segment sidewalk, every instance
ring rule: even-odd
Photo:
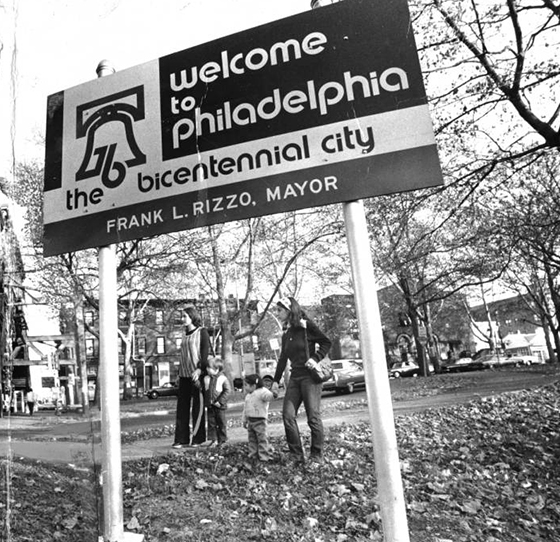
[[[65,435],[61,440],[48,439],[50,434],[45,432],[45,440],[24,440],[10,436],[11,430],[42,427],[49,423],[57,425],[49,416],[13,417],[0,419],[0,434],[7,437],[0,440],[0,457],[5,458],[20,457],[54,463],[67,464],[80,468],[86,468],[102,463],[102,447],[98,438],[91,438],[91,433],[84,432],[84,426],[92,422],[59,421],[58,424],[67,424]],[[201,448],[188,448],[176,450],[171,447],[173,437],[163,437],[155,439],[143,440],[121,446],[122,462],[136,459],[161,457],[171,453],[194,453]],[[346,411],[324,418],[325,427],[368,420],[368,412],[364,410]],[[233,445],[247,442],[247,430],[239,427],[228,428],[229,445]],[[269,436],[276,437],[284,436],[284,429],[281,422],[269,423]],[[309,431],[304,414],[298,418],[301,433],[305,436]]]

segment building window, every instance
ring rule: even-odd
[[[182,338],[180,337],[176,338],[175,339],[175,345],[177,350],[179,351],[181,350]]]
[[[155,322],[156,324],[161,325],[163,324],[163,311],[158,309],[158,310],[155,311]]]
[[[95,353],[94,346],[94,339],[86,339],[85,341],[86,353],[86,357],[93,357]]]
[[[93,311],[85,311],[84,316],[85,323],[89,325],[93,325],[94,321],[94,315]]]
[[[137,337],[137,353],[140,355],[145,355],[146,353],[146,337]]]
[[[165,337],[161,336],[156,338],[156,350],[157,354],[164,354],[165,352]]]
[[[176,326],[180,326],[183,324],[185,311],[183,310],[176,310],[174,313],[174,325]]]

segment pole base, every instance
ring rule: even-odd
[[[143,542],[144,538],[144,535],[142,534],[128,532],[124,532],[123,537],[119,540],[113,542]],[[98,542],[104,542],[104,538],[103,536],[99,536],[98,538]],[[113,541],[109,541],[107,542],[111,542]]]

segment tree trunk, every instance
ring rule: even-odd
[[[224,369],[227,377],[232,381],[233,375],[233,337],[226,303],[225,288],[218,245],[217,241],[214,235],[213,229],[210,225],[208,229],[212,249],[213,263],[216,279],[216,289],[219,313],[219,322],[222,339],[221,350],[221,357],[224,364]]]
[[[437,348],[436,342],[434,337],[433,332],[431,321],[431,313],[430,309],[429,304],[424,305],[424,310],[426,318],[426,327],[427,347],[429,359],[433,365],[435,373],[438,374],[441,372],[441,365],[439,352]],[[422,376],[430,376],[429,366],[425,368],[427,373]]]
[[[420,335],[420,324],[418,316],[416,310],[412,311],[414,312],[409,312],[414,338],[417,354],[417,362],[420,368],[420,376],[427,376],[429,373],[425,347],[421,340]]]
[[[556,363],[557,359],[556,350],[555,352],[554,346],[551,339],[551,334],[549,325],[545,316],[541,315],[541,321],[544,333],[546,346],[549,356],[549,358],[552,363]]]
[[[558,359],[558,354],[560,351],[560,337],[557,329],[553,326],[549,326],[550,332],[552,336],[554,344],[553,353],[553,357],[550,357],[551,361],[557,361]]]
[[[124,336],[125,347],[125,351],[123,363],[123,400],[129,400],[133,398],[132,393],[132,379],[133,369],[132,364],[133,352],[134,330],[134,323],[131,316],[131,321],[126,336]]]
[[[233,378],[237,376],[233,366],[233,336],[230,332],[224,331],[222,338],[222,359],[224,363],[224,370],[230,382],[233,382]]]
[[[408,277],[401,275],[399,279],[401,287],[405,300],[409,317],[411,321],[411,325],[417,354],[417,362],[420,368],[420,374],[425,377],[429,372],[426,357],[425,347],[420,338],[420,325],[418,311],[411,292]]]
[[[546,276],[547,283],[551,298],[554,309],[554,314],[556,315],[560,314],[560,296],[556,288],[554,278],[554,274],[550,265],[545,263],[544,267]],[[556,358],[560,352],[560,339],[558,327],[552,318],[549,319],[551,333],[554,339]]]
[[[81,385],[80,392],[80,398],[83,409],[84,416],[89,416],[90,410],[89,400],[87,364],[85,348],[85,334],[84,315],[83,298],[80,291],[76,290],[74,293],[74,309],[75,313],[74,344],[75,354],[78,374],[80,378]]]

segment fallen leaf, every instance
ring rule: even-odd
[[[471,514],[476,514],[481,510],[482,506],[481,502],[477,500],[472,500],[470,501],[464,502],[460,507],[461,510],[466,513]]]
[[[277,523],[276,519],[269,517],[265,519],[265,527],[266,531],[273,532],[277,531],[278,527],[278,523]]]
[[[170,467],[169,464],[165,463],[163,463],[158,466],[156,474],[158,475],[162,475],[168,472]]]
[[[312,517],[308,517],[304,519],[304,524],[307,528],[311,529],[315,528],[318,524],[319,523],[317,519]]]
[[[141,527],[139,522],[136,516],[133,516],[129,521],[126,526],[128,530],[139,530]]]
[[[62,524],[66,529],[70,530],[74,528],[75,527],[77,523],[77,519],[74,517],[70,518],[68,518],[63,521]]]

